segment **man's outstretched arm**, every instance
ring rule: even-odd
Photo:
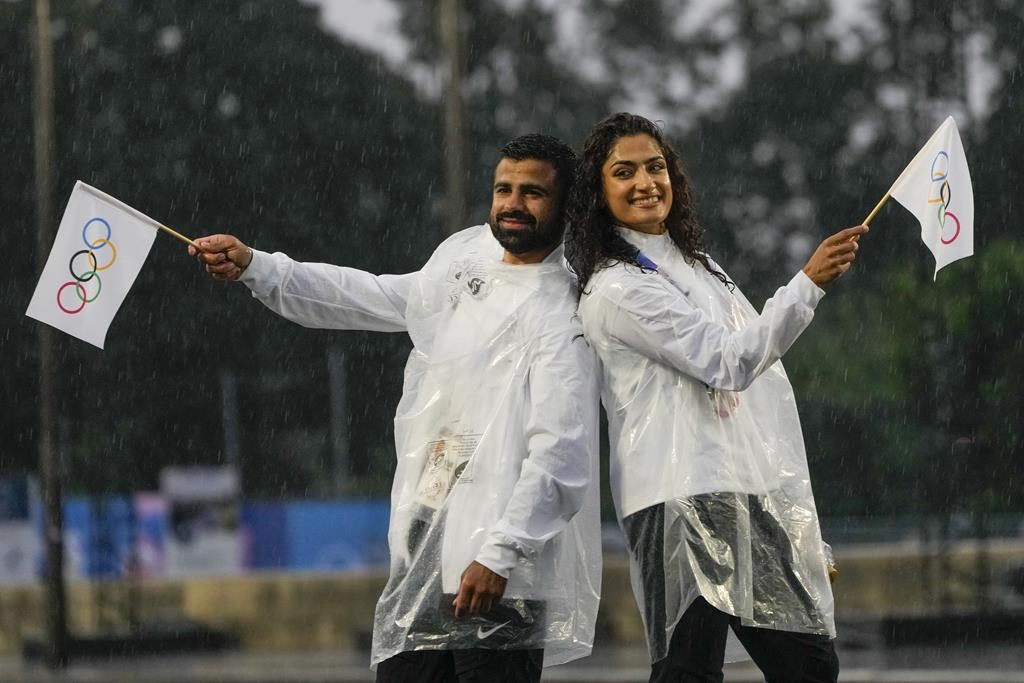
[[[281,253],[271,254],[250,248],[234,236],[219,234],[195,239],[202,251],[189,247],[189,255],[195,256],[213,278],[220,281],[240,281],[251,289],[255,298],[283,317],[308,327],[332,329],[354,329],[394,332],[406,330],[405,311],[409,293],[419,273],[400,275],[376,275],[355,269],[320,263],[304,263],[295,261]]]

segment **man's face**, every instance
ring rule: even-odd
[[[533,159],[518,160],[503,158],[496,167],[493,188],[490,224],[493,235],[506,251],[506,260],[527,262],[543,259],[561,240],[563,230],[562,219],[562,197],[556,182],[556,171],[551,163]]]

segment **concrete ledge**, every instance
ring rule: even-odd
[[[386,571],[321,574],[267,573],[170,581],[148,581],[138,586],[115,582],[100,585],[76,582],[68,586],[69,626],[74,636],[87,637],[130,632],[124,612],[109,607],[130,605],[131,591],[138,591],[137,623],[191,622],[236,637],[243,650],[275,651],[365,649],[376,602],[386,581]],[[877,621],[891,615],[916,617],[970,611],[976,604],[975,574],[979,566],[988,567],[990,584],[998,591],[1013,568],[1024,565],[1024,541],[988,543],[986,564],[978,565],[975,543],[956,544],[947,560],[949,584],[944,587],[944,605],[935,598],[942,572],[936,558],[923,552],[917,544],[892,544],[836,548],[840,576],[834,587],[839,621]],[[642,626],[632,593],[624,554],[605,556],[602,605],[597,622],[597,640],[624,645],[643,645]],[[42,589],[38,586],[0,587],[0,656],[20,653],[24,639],[42,634]],[[997,607],[1001,596],[993,595]]]

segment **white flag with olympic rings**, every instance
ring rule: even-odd
[[[889,189],[889,195],[915,215],[921,225],[921,238],[936,260],[935,272],[954,261],[972,255],[974,250],[974,204],[972,184],[963,146],[954,119],[948,116]]]
[[[71,194],[49,256],[25,314],[102,349],[109,326],[141,269],[157,234],[159,223],[116,199],[78,180]]]

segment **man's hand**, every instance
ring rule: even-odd
[[[469,566],[462,574],[459,591],[453,602],[455,617],[459,618],[463,613],[474,614],[491,610],[498,602],[504,593],[508,581],[474,560]]]
[[[859,248],[859,238],[870,229],[865,225],[860,225],[847,228],[827,238],[820,244],[802,270],[817,286],[822,287],[838,278],[852,266]]]
[[[225,281],[236,281],[252,260],[252,250],[235,237],[231,235],[218,234],[195,239],[201,250],[197,251],[191,244],[188,248],[189,255],[194,257],[205,266],[205,270],[216,280]]]

